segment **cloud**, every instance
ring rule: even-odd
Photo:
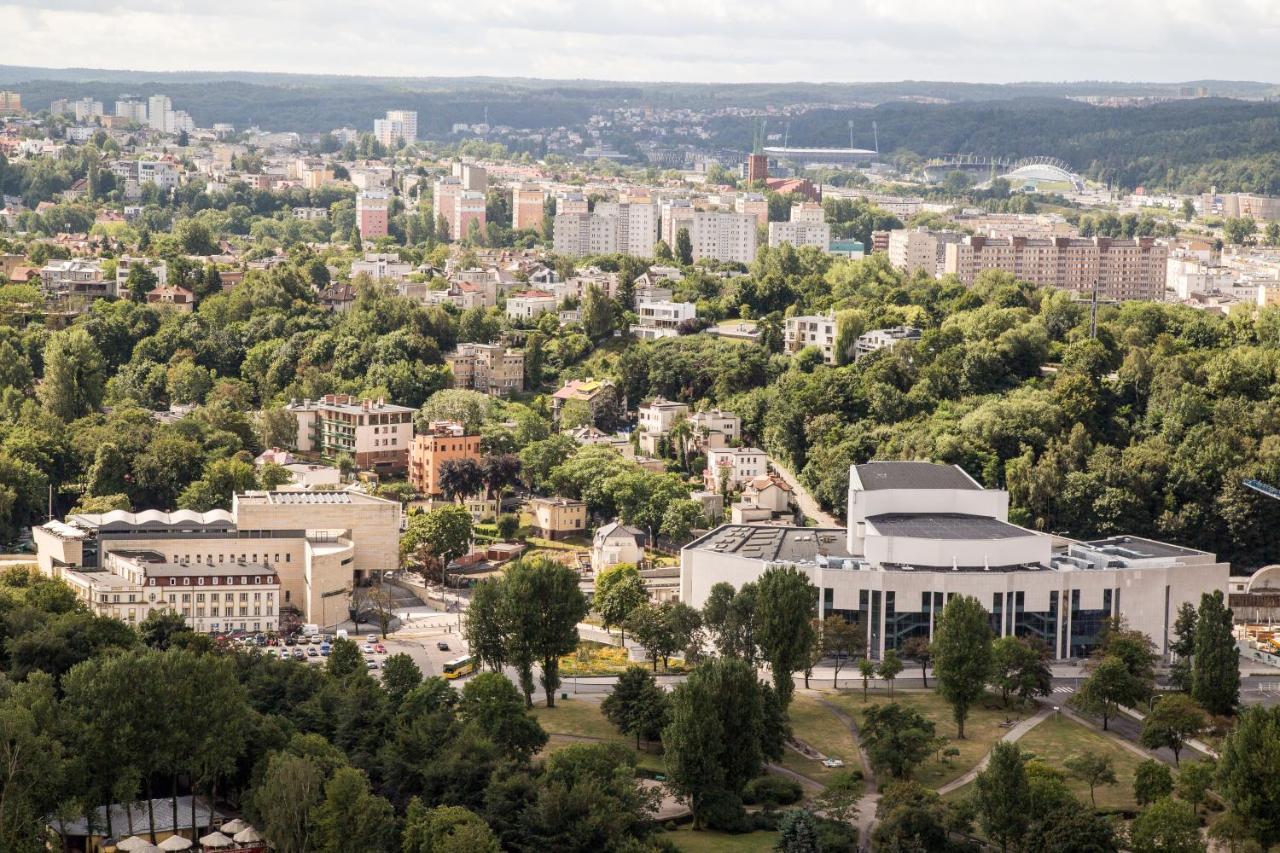
[[[932,79],[990,82],[1096,79],[1159,80],[1275,78],[1274,46],[1280,33],[1280,0],[969,0],[695,0],[494,0],[338,3],[333,0],[185,0],[21,0],[0,3],[0,33],[4,33],[4,63],[17,64],[170,70],[247,70],[411,76],[508,76],[717,82]]]

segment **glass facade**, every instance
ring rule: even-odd
[[[1068,642],[1067,657],[1086,657],[1097,647],[1100,636],[1112,612],[1112,590],[1106,588],[1103,592],[1103,608],[1099,610],[1085,610],[1080,607],[1080,590],[1071,590],[1071,628]]]
[[[886,591],[885,596],[885,649],[901,649],[907,640],[912,637],[929,637],[932,606],[931,602],[932,594],[928,592],[922,592],[920,610],[899,612],[896,607],[896,596],[894,591]]]

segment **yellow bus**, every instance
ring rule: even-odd
[[[446,662],[443,667],[443,676],[447,679],[455,679],[469,675],[475,671],[477,667],[475,659],[469,655]]]

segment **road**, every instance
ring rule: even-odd
[[[811,496],[795,476],[785,467],[770,456],[769,463],[777,473],[791,488],[797,504],[804,515],[814,520],[819,527],[838,528],[843,526],[835,517],[822,510],[815,499]]]

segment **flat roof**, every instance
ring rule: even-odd
[[[996,540],[1041,535],[1009,523],[991,517],[945,513],[903,514],[872,515],[866,519],[880,535],[945,540]]]
[[[770,525],[725,524],[685,547],[693,549],[723,553],[767,561],[804,562],[816,562],[817,556],[850,557],[847,547],[846,530],[837,528],[786,527]]]
[[[1085,547],[1132,559],[1167,558],[1177,557],[1200,556],[1211,553],[1173,544],[1132,536],[1118,535],[1102,539],[1085,541],[1079,544]]]
[[[857,465],[855,469],[864,491],[900,489],[981,490],[981,486],[958,466],[916,461],[874,461]]]

